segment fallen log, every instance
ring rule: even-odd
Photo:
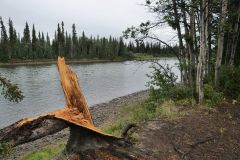
[[[32,118],[25,118],[11,125],[0,130],[0,143],[9,143],[14,146],[35,140],[44,136],[55,133],[67,127],[70,127],[70,133],[69,144],[67,145],[69,150],[75,150],[72,146],[75,146],[76,141],[73,140],[80,135],[85,136],[82,139],[88,139],[85,137],[89,134],[90,136],[93,133],[103,138],[105,144],[105,139],[119,139],[119,138],[102,132],[102,131],[94,126],[87,104],[78,82],[77,76],[71,71],[70,67],[65,64],[64,58],[58,57],[58,69],[61,83],[65,97],[66,103],[66,107],[62,109],[52,112],[46,114],[38,117]],[[79,135],[75,133],[78,131]],[[74,142],[73,145],[70,144]],[[81,144],[83,141],[81,140]]]
[[[70,129],[70,135],[66,147],[67,152],[76,154],[80,155],[85,152],[91,150],[97,151],[104,150],[110,152],[114,154],[122,155],[122,157],[129,157],[125,154],[119,154],[118,150],[124,150],[129,143],[125,143],[125,141],[121,138],[110,135],[103,132],[99,129],[95,127],[85,99],[80,87],[77,77],[72,71],[69,66],[66,65],[64,59],[59,57],[58,60],[58,69],[61,83],[65,97],[66,102],[66,106],[62,109],[42,115],[38,117],[32,118],[25,118],[15,123],[0,130],[0,143],[7,143],[14,147],[15,146],[25,143],[30,142],[43,137],[47,135],[53,134],[67,127],[71,128]],[[115,152],[111,151],[115,149]],[[140,157],[138,156],[132,156],[135,157]]]
[[[143,159],[142,152],[135,148],[131,146],[129,142],[127,142],[122,138],[116,137],[112,135],[104,133],[99,128],[95,127],[90,113],[88,107],[87,103],[82,92],[76,75],[72,71],[69,66],[66,65],[64,59],[59,57],[58,60],[58,68],[60,79],[64,94],[66,102],[65,108],[52,112],[33,118],[25,118],[15,123],[0,130],[0,143],[5,143],[9,144],[13,147],[24,143],[30,142],[48,135],[58,132],[67,127],[71,128],[70,129],[70,135],[67,143],[66,148],[67,153],[73,155],[77,155],[79,159],[137,159]],[[127,133],[128,128],[125,132]]]

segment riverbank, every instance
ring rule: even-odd
[[[110,122],[114,121],[119,114],[122,107],[126,106],[135,102],[139,102],[144,101],[147,99],[149,94],[148,91],[140,91],[131,94],[113,99],[111,101],[104,103],[94,105],[90,107],[90,111],[95,125],[98,127],[100,127]],[[40,149],[47,146],[62,144],[66,144],[67,141],[69,136],[69,129],[65,129],[55,134],[51,135],[45,137],[32,142],[17,146],[17,147],[13,148],[13,149],[10,155],[6,157],[0,157],[0,159],[6,160],[10,160],[19,159],[28,153],[39,150]]]
[[[129,95],[113,99],[111,101],[93,106],[90,110],[96,125],[106,131],[105,126],[109,132],[115,134],[114,130],[121,130],[119,126],[126,125],[130,123],[136,123],[137,127],[131,129],[128,134],[134,148],[138,148],[141,155],[146,159],[156,160],[163,159],[175,160],[188,159],[197,159],[216,160],[221,159],[226,160],[230,159],[235,160],[239,159],[240,155],[240,140],[239,136],[240,132],[240,104],[234,104],[227,102],[223,102],[212,108],[206,107],[207,106],[193,105],[182,101],[176,102],[169,100],[164,101],[161,105],[157,107],[155,112],[146,112],[147,107],[145,101],[149,96],[148,91],[141,91]],[[63,159],[65,155],[62,152],[67,141],[69,134],[68,128],[58,133],[43,138],[30,143],[24,144],[13,149],[12,154],[4,160],[21,159],[23,155],[25,160],[46,159],[55,159],[52,157]]]
[[[14,66],[31,65],[41,65],[56,64],[56,59],[41,59],[37,60],[16,60],[5,63],[0,63],[0,67]],[[74,63],[72,64],[77,63],[81,64],[88,63],[97,63],[114,62],[121,62],[125,60],[121,59],[111,60],[107,59],[66,59],[66,62],[69,63]]]
[[[74,64],[75,63],[79,64],[90,63],[99,63],[114,62],[133,61],[146,61],[157,60],[163,58],[175,58],[175,56],[171,54],[168,54],[160,56],[155,56],[146,54],[138,53],[136,54],[135,54],[131,57],[128,58],[118,57],[114,59],[99,59],[95,58],[91,59],[67,59],[66,57],[66,62]],[[15,59],[13,60],[9,60],[8,62],[4,63],[0,62],[0,67],[14,66],[31,65],[41,65],[56,64],[56,59],[41,59],[29,60]]]

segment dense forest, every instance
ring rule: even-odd
[[[0,45],[0,61],[5,62],[9,60],[20,59],[28,59],[32,60],[37,59],[50,59],[55,58],[59,55],[63,56],[67,58],[95,58],[114,59],[120,57],[130,59],[133,53],[142,53],[158,55],[166,54],[170,53],[168,52],[169,47],[161,46],[161,43],[141,42],[141,43],[137,41],[135,42],[124,43],[123,38],[115,38],[110,36],[109,38],[104,37],[100,38],[99,36],[95,37],[87,37],[83,31],[81,35],[77,33],[75,24],[72,25],[72,29],[71,33],[67,32],[64,27],[64,22],[59,23],[57,26],[54,37],[49,37],[49,35],[39,31],[37,31],[33,23],[31,30],[28,23],[26,22],[22,38],[16,30],[11,19],[9,19],[8,23],[8,27],[6,27],[1,17],[0,20],[1,32]]]
[[[179,63],[179,68],[181,72],[181,83],[190,88],[197,101],[201,103],[204,102],[204,98],[208,98],[207,94],[210,88],[219,92],[228,94],[226,96],[234,95],[234,98],[240,97],[239,73],[240,57],[240,39],[239,37],[240,29],[239,25],[240,21],[240,0],[222,0],[218,1],[214,0],[154,0],[146,0],[144,6],[157,18],[154,20],[141,23],[138,27],[129,27],[124,33],[126,38],[130,37],[136,40],[141,41],[148,39],[163,43],[168,46],[170,46],[165,42],[160,37],[156,35],[156,31],[161,29],[161,25],[167,25],[176,31],[176,35],[178,39],[178,51],[173,53],[178,57]],[[163,67],[165,66],[158,65],[160,71],[156,71],[157,75],[153,79],[158,77],[157,81],[167,80],[165,79],[161,79],[161,70],[167,78],[172,77],[168,80],[174,85],[174,78],[169,72],[165,72],[169,69]],[[159,86],[161,90],[164,86]],[[165,81],[162,85],[166,84]]]

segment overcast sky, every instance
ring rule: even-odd
[[[153,18],[141,4],[143,4],[145,0],[0,0],[0,15],[4,19],[5,25],[9,17],[12,19],[15,27],[20,34],[22,34],[24,26],[27,20],[30,26],[34,23],[37,30],[41,30],[45,33],[48,32],[50,36],[53,36],[55,30],[56,30],[58,22],[64,21],[66,29],[71,33],[71,26],[74,22],[76,24],[78,33],[80,33],[84,30],[87,35],[113,36],[118,37],[122,35],[122,31],[129,27],[133,25],[135,26],[145,21]],[[174,32],[167,27],[161,29],[160,33],[161,39],[167,41],[173,37]]]

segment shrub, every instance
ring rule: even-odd
[[[236,99],[240,94],[240,67],[222,67],[221,70],[220,79],[219,88],[227,97]]]
[[[149,111],[154,112],[156,111],[156,109],[163,101],[168,100],[178,101],[183,100],[190,102],[192,98],[193,100],[193,92],[191,88],[185,85],[179,84],[175,81],[177,81],[177,76],[173,73],[171,69],[168,65],[165,67],[158,63],[154,64],[151,68],[153,68],[153,72],[149,75],[147,76],[151,79],[150,80],[147,85],[150,89],[150,98],[147,103],[146,106]]]
[[[175,101],[186,99],[193,98],[193,93],[191,88],[186,86],[187,85],[178,84],[176,85],[169,90],[169,99],[171,99]]]
[[[170,67],[168,66],[164,67],[156,62],[156,64],[151,66],[151,67],[153,70],[153,71],[150,75],[146,75],[150,78],[150,80],[147,84],[147,88],[148,86],[150,89],[150,94],[151,100],[152,100],[158,103],[160,102],[167,97],[169,97],[169,91],[175,86],[177,78],[173,72],[172,72]]]
[[[205,104],[208,106],[213,106],[222,101],[223,97],[223,93],[216,90],[216,88],[215,90],[213,86],[209,84],[205,84],[204,87],[205,100]]]

